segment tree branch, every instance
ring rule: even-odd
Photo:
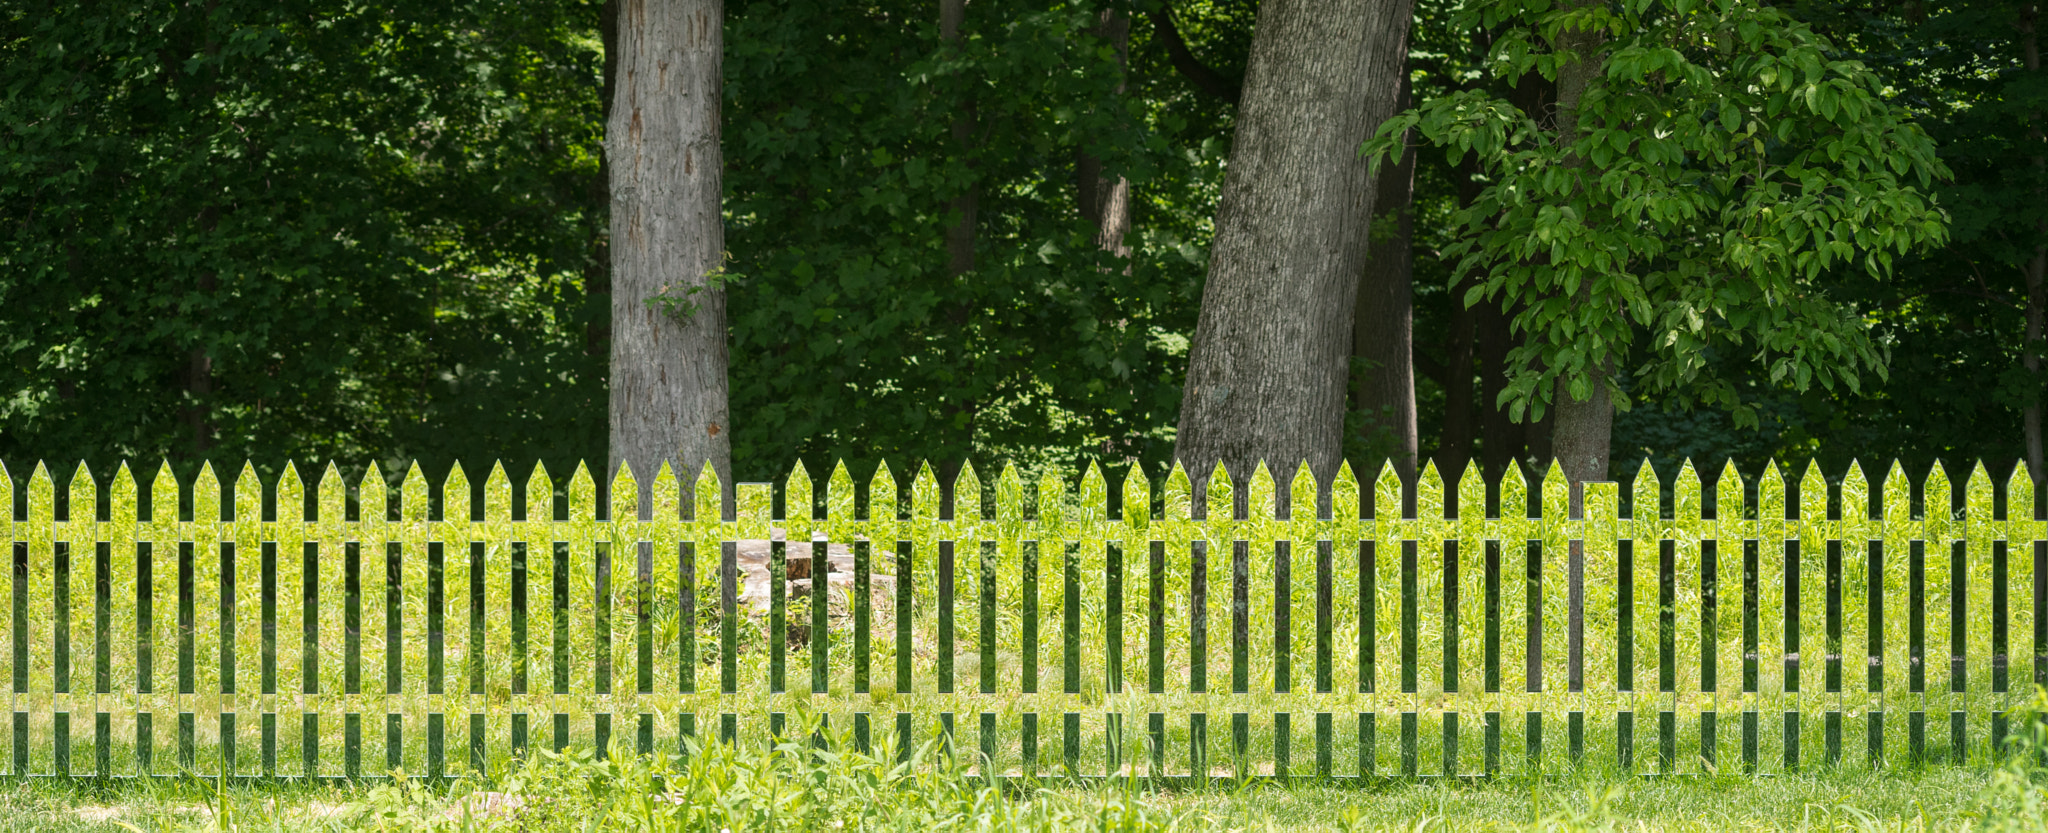
[[[1243,80],[1227,77],[1203,63],[1192,54],[1172,19],[1168,3],[1163,1],[1146,13],[1154,25],[1156,35],[1164,43],[1174,68],[1199,91],[1234,105],[1238,103]]]

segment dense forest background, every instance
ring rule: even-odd
[[[605,460],[608,296],[605,3],[576,0],[505,0],[381,6],[328,2],[46,3],[0,1],[0,459],[17,478],[39,460],[91,463],[253,459],[267,473],[284,465],[445,469]],[[1127,38],[1101,28],[1101,2],[973,3],[962,49],[944,48],[933,3],[726,2],[724,158],[733,466],[741,480],[777,479],[799,458],[811,467],[972,459],[978,466],[1167,465],[1256,1],[1116,2],[1130,20]],[[1709,354],[1761,422],[1740,428],[1727,410],[1640,397],[1614,424],[1615,471],[1650,460],[1668,477],[1684,457],[1705,468],[1817,459],[1834,475],[1850,460],[1987,465],[2001,476],[2026,452],[2023,417],[2044,389],[2023,349],[2042,312],[2041,249],[2048,237],[2037,4],[1994,2],[1834,3],[1777,4],[1830,39],[1833,59],[1860,61],[1935,141],[1953,177],[1934,188],[1950,219],[1948,246],[1903,257],[1887,280],[1846,264],[1821,281],[1826,296],[1855,305],[1890,358],[1885,378],[1799,392],[1738,354]],[[1418,151],[1409,234],[1375,230],[1374,246],[1405,246],[1411,257],[1420,454],[1448,468],[1545,456],[1544,425],[1516,425],[1494,403],[1512,333],[1501,310],[1456,302],[1451,216],[1475,194],[1471,163],[1429,148]],[[1464,89],[1516,87],[1479,66],[1489,33],[1457,27],[1453,3],[1420,2],[1409,42],[1413,102]],[[1098,246],[1081,185],[1105,173],[1129,180],[1132,207],[1127,259]],[[948,268],[949,199],[969,180],[979,189],[971,272]],[[1345,454],[1358,465],[1385,455],[1380,415],[1353,414]],[[965,113],[974,131],[964,146],[951,131]]]

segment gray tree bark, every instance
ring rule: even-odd
[[[1416,148],[1406,146],[1399,164],[1383,168],[1374,189],[1374,226],[1378,239],[1370,243],[1357,290],[1352,354],[1370,365],[1357,376],[1354,405],[1364,416],[1366,437],[1391,436],[1387,457],[1367,460],[1360,476],[1370,476],[1379,471],[1382,459],[1390,459],[1405,481],[1412,482],[1416,476],[1418,445],[1412,317],[1412,252],[1413,220],[1412,199]],[[1397,109],[1408,107],[1409,85],[1405,68]]]
[[[725,294],[710,277],[720,273],[724,255],[721,210],[722,162],[720,139],[722,0],[621,0],[618,11],[615,97],[607,125],[606,149],[611,195],[612,325],[609,396],[611,472],[626,463],[646,483],[665,460],[678,468],[679,479],[688,484],[707,462],[718,472],[729,501],[732,491]],[[676,316],[646,302],[664,294],[696,305],[687,316]]]
[[[1569,482],[1575,511],[1579,502],[1582,482],[1606,480],[1609,474],[1613,403],[1606,385],[1614,364],[1609,358],[1590,371],[1591,381],[1586,399],[1573,398],[1567,381],[1560,379],[1555,388],[1552,403],[1552,450]],[[1597,31],[1569,30],[1559,33],[1556,51],[1578,56],[1559,69],[1557,84],[1558,131],[1560,143],[1569,147],[1578,137],[1578,106],[1586,88],[1601,70],[1597,52],[1605,38]],[[1581,299],[1590,298],[1590,282],[1582,283]],[[1586,160],[1574,158],[1571,162],[1575,167],[1587,166]],[[1576,0],[1581,6],[1594,0]]]
[[[1175,450],[1190,475],[1205,478],[1220,460],[1242,481],[1262,459],[1283,483],[1305,459],[1322,483],[1328,484],[1340,462],[1355,296],[1366,253],[1374,186],[1357,149],[1396,108],[1412,0],[1268,0],[1259,9],[1226,179],[1223,186],[1202,307],[1193,339]]]

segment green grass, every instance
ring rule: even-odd
[[[857,829],[862,830],[1481,830],[1526,831],[1674,830],[1896,831],[2048,829],[2048,772],[2033,754],[2010,756],[1999,767],[1934,767],[1881,773],[1828,769],[1785,775],[1630,776],[1598,765],[1564,776],[1441,781],[1386,780],[1362,786],[1223,781],[1207,789],[1158,789],[1138,780],[991,784],[929,742],[904,766],[885,748],[876,757],[814,750],[806,744],[713,746],[687,757],[618,755],[600,761],[587,750],[546,753],[435,789],[405,781],[316,786],[276,784],[222,786],[202,780],[100,783],[41,778],[0,783],[0,830],[399,830],[492,831]]]

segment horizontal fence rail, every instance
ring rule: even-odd
[[[375,466],[352,487],[330,466],[311,487],[290,466],[267,487],[247,464],[225,490],[210,466],[184,485],[163,468],[142,493],[125,465],[103,486],[79,465],[61,511],[50,472],[0,478],[11,564],[0,576],[0,668],[11,671],[12,710],[0,767],[8,775],[357,777],[401,771],[438,778],[491,769],[528,747],[682,751],[690,740],[827,737],[900,755],[935,737],[984,773],[1025,776],[1132,774],[1175,779],[1416,777],[1558,772],[1590,763],[1661,773],[1987,761],[2048,672],[2048,534],[2023,467],[1999,490],[1979,464],[1958,489],[1937,465],[1915,491],[1897,463],[1875,488],[1856,465],[1832,485],[1812,466],[1795,482],[1772,467],[1746,483],[1731,466],[1704,482],[1688,462],[1667,491],[1646,464],[1631,484],[1591,483],[1576,515],[1555,466],[1533,487],[1513,470],[1491,489],[1472,469],[1450,489],[1431,467],[1408,495],[1390,469],[1363,488],[1346,467],[1323,493],[1305,468],[1281,491],[1263,466],[1237,494],[1221,466],[1198,487],[1177,467],[1158,486],[1127,476],[1114,495],[1100,471],[1028,484],[1013,469],[988,482],[964,467],[946,504],[929,466],[902,484],[883,466],[859,494],[843,464],[818,487],[800,465],[785,483],[781,519],[769,484],[739,484],[729,512],[709,470],[685,487],[665,466],[646,488],[621,471],[601,508],[593,478],[580,466],[566,484],[566,519],[557,520],[554,480],[536,466],[519,507],[502,466],[476,491],[458,465],[433,494],[416,465],[394,490]],[[766,548],[758,579],[745,565]]]

